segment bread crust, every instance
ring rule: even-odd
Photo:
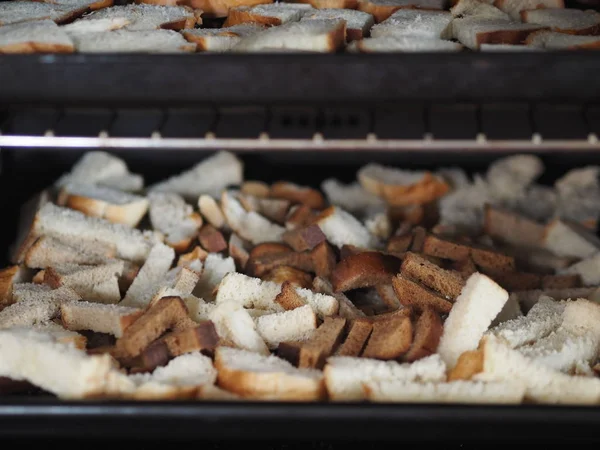
[[[247,23],[256,23],[268,26],[277,26],[283,24],[279,18],[262,15],[254,13],[251,10],[249,11],[242,10],[235,8],[229,10],[229,13],[222,27],[228,27],[240,24]]]
[[[187,5],[195,9],[199,9],[203,11],[203,16],[209,18],[220,18],[228,16],[230,9],[240,6],[255,6],[261,4],[273,3],[273,0],[186,0]]]
[[[288,200],[293,203],[306,205],[310,208],[319,210],[325,206],[325,199],[319,190],[293,184],[288,182],[279,181],[272,184],[270,191],[270,197],[273,198]],[[340,32],[336,29],[336,33]]]
[[[15,54],[52,53],[73,53],[75,48],[71,45],[51,44],[36,42],[22,42],[24,43],[19,43],[2,46],[0,46],[0,54]]]
[[[371,177],[361,171],[358,175],[361,185],[369,192],[382,198],[389,204],[395,206],[406,206],[414,204],[423,204],[431,202],[447,193],[450,188],[446,182],[434,177],[432,173],[426,172],[418,182],[410,185],[397,185],[384,183],[377,179]],[[390,15],[397,10],[402,8],[390,7],[381,7],[384,8],[396,8]],[[369,11],[364,11],[372,14],[375,14]],[[361,9],[362,2],[358,9]],[[366,4],[372,5],[370,2]]]
[[[415,333],[413,342],[411,348],[406,354],[404,358],[407,362],[412,362],[430,355],[436,352],[443,330],[443,325],[440,316],[431,308],[425,308],[421,314],[415,325]]]
[[[401,263],[398,258],[376,252],[365,252],[349,256],[338,263],[331,276],[331,282],[335,292],[342,292],[354,289],[375,286],[381,284],[388,284],[391,280],[399,271]]]

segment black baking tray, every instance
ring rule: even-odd
[[[600,58],[595,51],[482,53],[465,51],[460,53],[376,54],[206,54],[181,55],[99,54],[0,55],[0,105],[26,103],[39,105],[49,103],[86,106],[111,104],[143,106],[184,106],[202,103],[236,104],[351,103],[356,104],[418,100],[474,101],[547,101],[592,102],[600,99]]]
[[[331,403],[173,402],[63,401],[38,391],[29,393],[0,396],[0,438],[31,439],[88,439],[208,440],[298,440],[423,441],[452,442],[480,440],[544,442],[562,440],[598,439],[597,430],[600,425],[600,407],[585,407],[530,405],[509,406],[481,405]],[[352,181],[359,166],[371,161],[412,169],[460,166],[471,172],[484,170],[490,162],[509,153],[503,152],[464,153],[460,152],[421,153],[417,152],[301,152],[270,151],[266,152],[238,152],[244,162],[246,179],[261,179],[271,182],[281,178],[316,186],[326,177],[336,177],[343,181]],[[69,169],[85,150],[81,149],[20,149],[3,149],[1,153],[0,190],[11,195],[0,196],[3,218],[16,218],[20,204]],[[112,152],[125,159],[131,171],[144,174],[148,183],[189,167],[213,151],[167,150],[149,149]],[[540,155],[547,169],[540,182],[549,182],[571,168],[600,163],[600,153],[572,153],[567,150]],[[14,229],[1,235],[0,248],[7,248],[14,238]]]

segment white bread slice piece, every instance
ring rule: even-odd
[[[559,219],[555,219],[546,227],[543,244],[546,249],[558,256],[585,259],[592,256],[600,251],[600,240],[588,230],[581,226],[569,223]]]
[[[307,304],[312,307],[314,311],[321,319],[328,316],[332,316],[338,314],[340,307],[340,302],[335,296],[321,293],[316,293],[309,289],[294,287],[296,294]]]
[[[221,208],[215,199],[209,195],[201,195],[198,199],[198,208],[203,218],[209,223],[218,229],[222,229],[226,224],[225,217]]]
[[[58,205],[65,206],[80,211],[89,216],[104,218],[113,223],[121,223],[135,228],[139,223],[148,210],[149,201],[144,197],[120,191],[115,189],[88,184],[80,183],[69,183],[62,188],[58,198]]]
[[[556,212],[557,216],[574,222],[590,225],[593,229],[596,227],[598,219],[600,215],[600,167],[596,166],[585,166],[570,170],[554,183],[554,187],[558,194],[558,204]]]
[[[216,304],[230,302],[236,303],[246,308],[250,308],[266,310],[277,312],[283,312],[284,310],[275,300],[276,296],[281,292],[281,284],[263,280],[235,272],[232,272],[225,275],[219,284],[215,300]]]
[[[202,218],[194,211],[192,206],[187,204],[183,198],[178,194],[166,192],[152,192],[148,195],[149,205],[149,215],[150,221],[153,227],[165,235],[165,242],[177,251],[184,251],[190,246],[191,242],[197,235],[199,229],[202,225]]]
[[[0,26],[31,21],[52,20],[58,23],[67,22],[83,14],[87,11],[87,7],[79,5],[60,5],[27,1],[12,1],[0,3]]]
[[[530,10],[541,8],[565,8],[564,0],[494,0],[494,6],[495,6],[508,14],[515,20],[521,20],[521,11]]]
[[[367,36],[374,24],[374,19],[372,15],[363,11],[354,10],[352,9],[330,8],[325,8],[323,9],[313,9],[307,12],[302,16],[301,20],[328,19],[343,19],[346,23],[346,35],[347,41],[359,40]]]
[[[72,238],[82,240],[99,242],[110,245],[115,245],[117,253],[116,257],[135,262],[141,262],[145,260],[154,244],[160,241],[157,234],[153,232],[145,232],[120,224],[114,224],[104,219],[89,217],[80,212],[47,203],[37,212],[31,231],[31,236],[36,237],[46,235],[68,241]]]
[[[466,351],[474,350],[478,347],[480,340],[494,319],[502,309],[509,297],[508,293],[490,278],[477,272],[470,276],[453,306],[444,324],[444,329],[438,347],[438,352],[448,367],[453,368],[461,354]]]
[[[568,404],[587,405],[597,404],[600,400],[600,379],[594,377],[578,376],[571,376],[541,365],[537,364],[523,355],[517,350],[512,349],[503,341],[492,336],[485,336],[482,342],[483,357],[483,371],[474,376],[474,380],[491,381],[520,381],[526,385],[526,398],[542,404]]]
[[[62,30],[53,20],[41,20],[39,21],[32,21],[13,24],[0,27],[0,54],[5,53],[71,53],[75,50],[73,42],[67,33]]]
[[[479,16],[470,16],[462,18],[457,18],[452,23],[453,37],[465,46],[474,50],[479,49],[481,44],[523,44],[529,35],[534,32],[544,29],[544,27],[536,24],[525,24],[520,22],[503,19],[487,18],[482,18]]]
[[[132,22],[123,29],[131,31],[149,31],[161,28],[176,29],[193,28],[197,23],[201,23],[198,12],[182,6],[164,6],[145,4],[129,4],[127,5],[115,6],[97,11],[84,17],[80,20],[92,20],[103,19],[124,18]]]
[[[431,382],[441,382],[446,380],[446,366],[436,353],[411,363],[399,363],[395,361],[382,361],[373,359],[356,357],[341,357],[337,356],[328,358],[326,365],[323,370],[326,385],[330,400],[335,401],[358,401],[366,399],[362,384],[366,382],[389,381],[398,381],[424,383]]]
[[[295,309],[278,313],[262,315],[256,319],[256,323],[257,331],[268,345],[270,349],[276,349],[280,342],[295,341],[302,341],[308,339],[312,333],[317,327],[317,317],[311,306],[306,305]]]
[[[55,338],[57,342],[72,345],[76,348],[81,350],[85,350],[87,345],[87,338],[81,334],[64,328],[59,324],[53,321],[51,321],[46,323],[34,325],[32,329],[50,334]]]
[[[111,334],[118,338],[121,337],[125,329],[135,321],[143,312],[141,309],[128,307],[119,305],[113,305],[94,303],[83,301],[69,302],[63,303],[60,307],[61,318],[63,325],[66,329],[75,331],[84,330],[90,330],[95,332]]]
[[[106,264],[95,266],[73,265],[66,265],[50,268],[45,271],[44,282],[55,288],[62,286],[66,286],[71,288],[83,298],[87,300],[102,303],[118,303],[121,299],[121,294],[119,288],[119,278],[123,273],[125,265],[123,261],[117,261]]]
[[[162,282],[165,278],[167,273],[171,267],[175,258],[175,251],[170,247],[159,243],[154,246],[144,264],[143,264],[121,303],[122,306],[138,307],[143,308],[148,305],[160,287]]]
[[[408,36],[432,39],[448,39],[452,38],[452,30],[451,25],[453,18],[452,14],[447,11],[433,11],[413,9],[400,9],[383,22],[372,27],[370,33],[371,37],[376,38],[387,36]]]
[[[419,36],[381,36],[376,38],[367,38],[353,43],[349,50],[355,50],[364,53],[381,53],[404,52],[449,52],[462,50],[463,46],[459,43],[447,40],[423,38]]]
[[[593,10],[585,10],[566,8],[543,8],[521,11],[521,18],[524,23],[533,23],[549,27],[553,31],[571,34],[590,35],[597,35],[600,31],[600,13]]]
[[[224,302],[217,304],[215,308],[208,312],[208,317],[214,324],[220,338],[228,340],[234,345],[239,348],[266,355],[270,353],[268,348],[262,336],[258,333],[255,322],[246,309],[238,303],[232,302]]]
[[[13,300],[18,303],[24,301],[29,302],[38,301],[50,301],[54,302],[71,301],[76,301],[81,300],[81,296],[72,289],[66,286],[62,286],[56,289],[53,289],[49,286],[44,284],[26,283],[18,283],[13,286]]]
[[[581,49],[595,50],[600,48],[600,36],[590,36],[572,35],[563,33],[548,31],[540,31],[527,36],[526,45],[552,50]]]
[[[98,32],[105,32],[117,30],[129,25],[131,21],[124,17],[115,17],[113,18],[109,18],[90,20],[85,20],[83,21],[77,20],[73,22],[62,26],[63,30],[69,35],[81,33]]]
[[[107,263],[114,258],[116,251],[115,246],[92,241],[87,241],[75,242],[71,240],[67,241],[47,236],[42,236],[30,247],[25,256],[24,262],[27,267],[41,269],[69,264],[81,264],[94,265]]]
[[[108,354],[96,355],[89,355],[69,344],[61,343],[50,333],[32,329],[17,327],[0,331],[0,358],[3,362],[0,368],[0,375],[16,380],[25,380],[63,399],[79,399],[91,397],[109,396],[130,390],[132,385],[125,375],[117,371],[112,357]]]
[[[565,302],[553,300],[552,298],[546,296],[542,296],[526,315],[502,323],[488,331],[485,335],[492,335],[503,340],[512,348],[517,348],[534,342],[547,336],[558,328],[562,322],[562,314],[565,308]]]
[[[72,168],[70,172],[59,178],[55,184],[57,187],[61,187],[68,183],[78,183],[99,184],[121,190],[132,191],[140,191],[143,187],[143,176],[130,173],[126,164],[123,160],[109,153],[101,151],[91,151],[85,153]],[[118,180],[126,180],[131,189],[124,189],[114,184]],[[91,21],[87,19],[84,21]]]
[[[129,379],[136,383],[136,388],[132,395],[135,400],[158,400],[186,398],[194,397],[201,386],[207,385],[213,386],[217,378],[217,372],[210,358],[198,352],[181,355],[171,360],[164,366],[158,367],[151,373],[142,373],[130,375]]]
[[[221,205],[222,211],[230,228],[242,238],[254,244],[266,242],[277,242],[282,240],[282,236],[285,231],[285,228],[271,222],[263,216],[253,211],[247,212],[238,200],[233,196],[231,192],[223,191],[221,198]]]
[[[481,18],[487,18],[510,19],[510,16],[505,12],[492,5],[493,1],[481,0],[460,0],[450,8],[451,14],[455,17],[459,17],[477,16]]]
[[[360,183],[356,182],[345,184],[334,178],[328,178],[321,183],[321,189],[325,194],[329,203],[334,206],[337,206],[352,214],[361,216],[366,214],[371,210],[379,210],[385,206],[385,201],[379,197],[365,190]]]
[[[332,206],[323,211],[318,217],[316,223],[327,238],[330,243],[340,248],[345,245],[351,245],[364,248],[372,248],[377,246],[377,239],[365,228],[363,224],[352,215],[340,207]]]
[[[489,167],[486,173],[486,180],[492,188],[495,195],[501,198],[512,198],[518,196],[538,178],[544,172],[544,165],[540,158],[535,155],[522,154],[501,158],[493,162]]]
[[[235,263],[232,257],[225,257],[219,254],[213,253],[209,253],[204,263],[204,269],[200,278],[195,288],[192,292],[195,296],[202,298],[208,301],[215,299],[215,294],[214,292],[223,278],[229,273],[236,271]]]
[[[232,52],[261,52],[267,49],[279,49],[316,52],[334,52],[343,47],[346,39],[346,28],[345,21],[338,19],[317,19],[313,20],[287,23],[277,27],[269,28],[259,33],[244,38],[232,48]]]
[[[522,52],[539,51],[543,51],[543,49],[525,45],[501,44],[481,44],[478,51],[485,52]]]
[[[263,25],[255,23],[245,23],[237,25],[213,29],[209,28],[198,28],[187,30],[181,30],[185,39],[196,44],[197,51],[220,52],[224,52],[228,51],[244,37],[263,31],[265,27]]]
[[[401,9],[413,9],[436,10],[443,10],[445,5],[445,0],[358,0],[358,10],[367,12],[373,15],[377,23],[381,22],[389,17],[393,13]]]
[[[0,270],[0,310],[3,306],[13,302],[13,288],[15,284],[24,283],[31,281],[33,276],[32,271],[22,266],[16,265]]]
[[[486,382],[466,380],[457,380],[452,382],[438,383],[418,383],[407,381],[371,381],[364,383],[367,399],[374,402],[428,403],[477,404],[521,404],[525,395],[526,389],[525,384],[521,382]]]
[[[580,276],[582,283],[586,286],[596,286],[600,284],[600,252],[597,252],[590,257],[574,264],[558,272],[562,274],[577,274]]]
[[[244,23],[252,23],[263,24],[269,26],[278,26],[290,22],[295,22],[300,20],[305,12],[313,9],[310,5],[283,3],[269,3],[253,6],[240,6],[230,9],[226,20],[223,27],[228,27]]]
[[[189,267],[181,266],[176,267],[170,270],[167,273],[159,289],[150,302],[151,305],[163,297],[179,297],[183,299],[191,296],[200,278],[202,263],[198,260],[195,261],[200,265],[200,270],[196,271]]]
[[[217,347],[215,354],[215,365],[218,371],[218,385],[222,388],[247,398],[267,400],[302,401],[311,401],[323,399],[325,393],[322,371],[312,369],[298,369],[286,361],[273,355],[265,356],[243,350],[225,347]]]
[[[150,192],[172,192],[183,196],[186,200],[196,202],[200,195],[206,194],[215,198],[219,198],[223,190],[229,186],[242,184],[243,178],[243,163],[234,154],[224,151],[220,151],[205,159],[190,169],[177,175],[149,187]]]
[[[154,30],[132,31],[124,29],[108,32],[103,32],[75,34],[71,34],[77,52],[82,53],[182,53],[196,52],[196,45],[187,41],[180,33],[172,30]]]

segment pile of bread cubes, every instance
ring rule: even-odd
[[[188,170],[146,187],[143,175],[131,172],[124,161],[106,152],[88,151],[66,174],[22,206],[19,234],[11,251],[12,265],[0,271],[0,384],[2,392],[29,392],[33,387],[63,399],[104,399],[238,401],[348,401],[440,403],[540,403],[599,404],[600,380],[596,374],[600,344],[600,242],[595,232],[600,211],[600,167],[587,166],[566,172],[551,186],[536,182],[546,168],[536,155],[516,155],[495,160],[484,173],[470,175],[453,166],[418,172],[369,162],[358,170],[355,181],[346,184],[333,177],[322,181],[319,189],[282,180],[269,184],[246,176],[242,159],[224,150],[207,156]]]
[[[113,0],[11,0],[0,2],[0,53],[116,53],[160,53],[227,52],[240,53],[307,52],[311,53],[346,52],[374,53],[389,52],[456,52],[465,50],[486,51],[539,51],[569,49],[600,49],[600,13],[590,10],[564,8],[564,0],[299,0],[295,3],[269,0],[139,0],[135,3],[113,5]]]

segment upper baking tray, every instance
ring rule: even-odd
[[[543,100],[581,102],[594,101],[600,99],[600,57],[595,51],[572,51],[568,52],[479,53],[475,52],[404,54],[258,54],[246,55],[212,54],[176,55],[75,54],[67,55],[0,55],[0,103],[120,104],[143,105],[187,105],[201,103],[345,103],[390,102],[415,100],[480,101]]]

